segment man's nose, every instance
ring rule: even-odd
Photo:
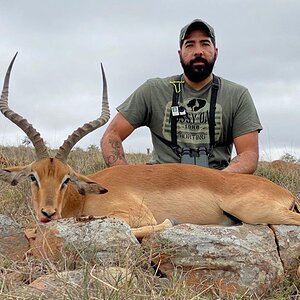
[[[203,56],[203,47],[199,46],[197,46],[193,49],[196,49],[194,51],[194,55],[195,57],[199,56]]]

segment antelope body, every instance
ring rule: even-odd
[[[0,108],[3,114],[18,125],[28,136],[34,145],[38,159],[29,165],[7,168],[0,170],[0,179],[14,185],[23,179],[28,178],[32,179],[32,199],[37,218],[42,222],[47,222],[59,218],[90,215],[97,216],[111,216],[125,220],[134,230],[135,236],[140,237],[149,234],[149,230],[159,230],[173,225],[168,219],[173,219],[178,223],[210,224],[229,225],[237,219],[250,224],[287,224],[300,225],[300,214],[291,210],[295,205],[299,206],[297,198],[287,190],[264,178],[252,175],[233,174],[197,166],[180,164],[142,165],[129,165],[112,167],[88,176],[84,176],[75,172],[66,162],[67,157],[72,148],[78,140],[88,133],[106,123],[109,118],[105,75],[102,68],[103,80],[103,112],[100,118],[87,124],[73,132],[59,149],[55,157],[49,156],[45,145],[38,132],[23,118],[8,108],[8,89],[10,73],[15,56],[6,73],[0,104]]]

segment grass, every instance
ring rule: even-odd
[[[293,193],[297,195],[297,196],[300,195],[300,183],[299,176],[300,168],[300,164],[293,164],[294,166],[299,167],[299,172],[296,172],[293,168],[292,170],[288,168],[284,169],[275,169],[270,166],[265,164],[266,163],[259,163],[258,167],[255,174],[259,176],[262,176],[267,178],[277,184],[289,190]]]
[[[156,269],[150,266],[146,253],[137,253],[134,262],[126,258],[125,252],[120,259],[119,266],[122,272],[113,279],[108,279],[111,269],[99,269],[96,259],[87,259],[83,257],[73,249],[73,254],[63,253],[59,263],[28,257],[24,261],[16,262],[12,261],[0,255],[0,299],[68,299],[72,300],[97,299],[153,299],[180,300],[189,299],[193,300],[210,299],[262,299],[271,300],[300,299],[300,282],[296,279],[287,278],[285,282],[269,295],[259,296],[248,293],[238,296],[222,295],[216,285],[211,285],[206,282],[200,283],[200,289],[194,289],[186,285],[184,274],[179,269],[174,273],[173,277],[168,279],[158,276]],[[11,217],[20,225],[24,227],[31,223],[33,219],[29,182],[24,182],[14,187],[11,187],[0,181],[0,213]],[[99,149],[94,146],[86,150],[75,148],[70,154],[68,163],[77,171],[83,174],[89,174],[103,169],[105,165]],[[300,190],[299,173],[288,170],[283,171],[270,168],[267,163],[260,163],[255,175],[263,176],[288,189],[298,195]],[[28,164],[35,159],[32,148],[23,146],[13,147],[0,147],[0,167]],[[54,274],[54,286],[61,286],[60,294],[54,290],[48,289],[48,294],[43,295],[35,290],[32,295],[26,294],[22,289],[13,295],[12,290],[23,288],[39,277],[48,274]],[[144,164],[149,160],[149,156],[142,154],[127,154],[126,158],[130,164]],[[79,284],[67,280],[58,275],[64,271],[72,271],[81,269]]]

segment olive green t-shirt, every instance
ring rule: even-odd
[[[180,76],[171,76],[173,77],[150,79],[143,84],[127,99],[117,109],[129,122],[134,128],[145,126],[149,127],[151,132],[153,147],[153,156],[150,163],[165,163],[180,162],[180,158],[176,155],[170,147],[160,140],[157,136],[159,136],[167,141],[171,141],[171,111],[173,92],[173,86],[170,82]],[[216,144],[209,159],[209,166],[215,168],[222,168],[229,163],[231,156],[233,141],[234,138],[254,131],[260,131],[262,128],[253,101],[249,92],[245,87],[219,77],[220,86],[217,97],[215,116],[215,138]],[[186,83],[182,83],[182,90],[179,96],[179,105],[184,107],[186,111],[186,115],[180,116],[177,122],[177,144],[182,148],[187,147],[193,149],[197,149],[199,145],[209,145],[209,130],[208,121],[211,93],[212,81],[199,91],[194,90]]]

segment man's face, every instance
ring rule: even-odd
[[[199,30],[195,30],[190,32],[187,36],[183,42],[181,49],[178,51],[182,67],[187,78],[193,82],[200,82],[206,79],[212,72],[215,62],[217,58],[218,50],[214,45],[211,40],[204,31]]]

